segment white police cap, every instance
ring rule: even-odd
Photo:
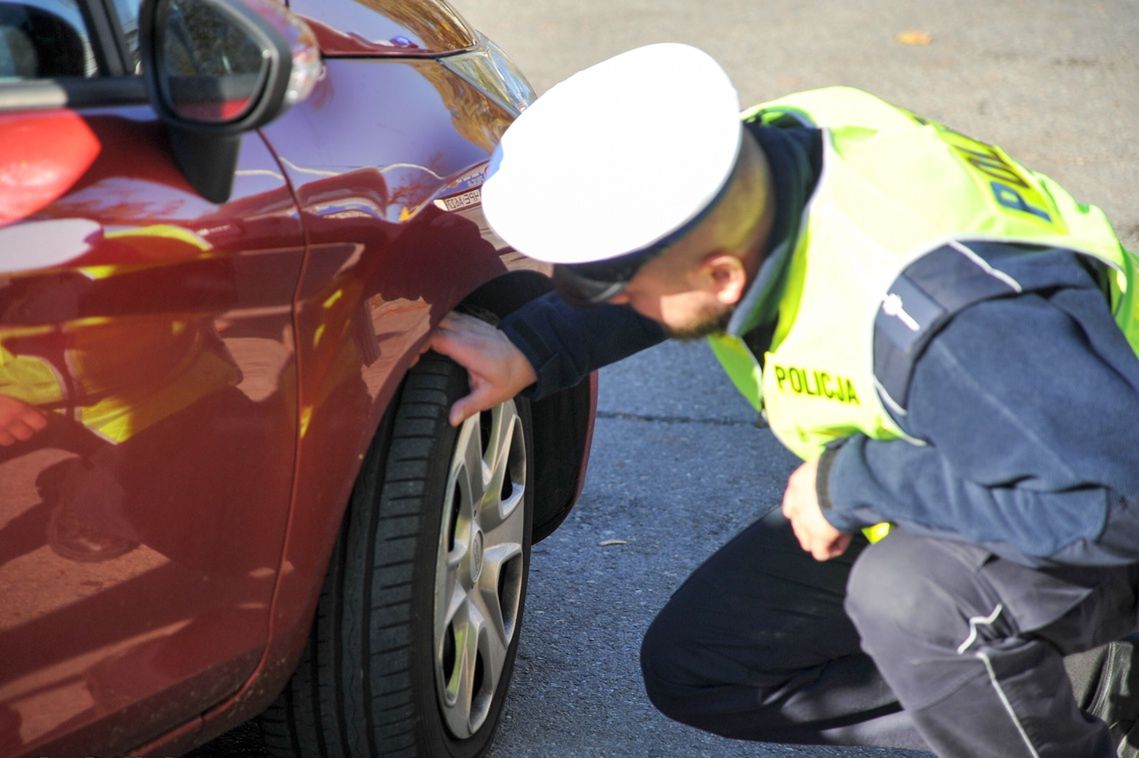
[[[482,192],[483,209],[491,226],[508,244],[530,257],[557,265],[604,261],[647,248],[689,223],[715,198],[733,170],[742,137],[738,96],[725,71],[704,51],[679,43],[661,43],[634,49],[584,69],[548,90],[521,114],[506,131],[491,160]]]

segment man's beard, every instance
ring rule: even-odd
[[[725,303],[713,306],[709,306],[696,316],[691,323],[683,327],[666,329],[669,336],[674,339],[685,341],[700,339],[725,330],[730,320],[734,307]]]

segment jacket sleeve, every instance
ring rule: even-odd
[[[925,444],[899,440],[881,441],[855,435],[824,454],[823,508],[827,519],[844,531],[885,520],[916,531],[981,544],[1000,555],[1032,565],[1130,563],[1139,557],[1139,361],[1108,313],[1104,298],[1088,278],[1087,287],[1068,287],[982,302],[960,312],[934,337],[915,365],[903,429]]]
[[[667,336],[660,325],[624,306],[606,305],[578,308],[567,303],[553,291],[526,304],[503,319],[499,327],[523,353],[534,368],[538,378],[527,394],[534,400],[552,393],[575,385],[591,371],[613,363],[634,353],[662,342]]]

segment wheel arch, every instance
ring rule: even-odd
[[[536,490],[533,539],[535,543],[550,535],[569,514],[584,484],[593,428],[593,414],[596,406],[597,378],[595,372],[575,386],[532,402],[531,408],[536,467],[535,476]],[[518,271],[493,279],[477,289],[462,301],[460,308],[498,320],[553,288],[548,277],[533,271]]]

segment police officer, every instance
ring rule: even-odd
[[[472,391],[452,408],[452,423],[523,390],[536,397],[571,385],[591,370],[666,338],[705,336],[734,383],[804,463],[790,476],[783,500],[697,568],[652,622],[641,649],[648,697],[671,718],[726,736],[761,741],[930,748],[945,756],[1110,756],[1129,725],[1122,683],[1110,672],[1078,703],[1063,658],[1123,638],[1136,629],[1139,543],[1139,319],[1135,258],[1125,251],[1102,214],[996,148],[850,88],[832,88],[790,95],[740,114],[736,93],[722,69],[706,53],[680,44],[659,44],[633,50],[578,73],[545,93],[507,130],[491,162],[482,195],[488,221],[506,241],[525,254],[553,264],[557,289],[493,326],[456,313],[445,318],[430,345],[468,367]],[[1083,710],[1091,700],[1117,709]]]

